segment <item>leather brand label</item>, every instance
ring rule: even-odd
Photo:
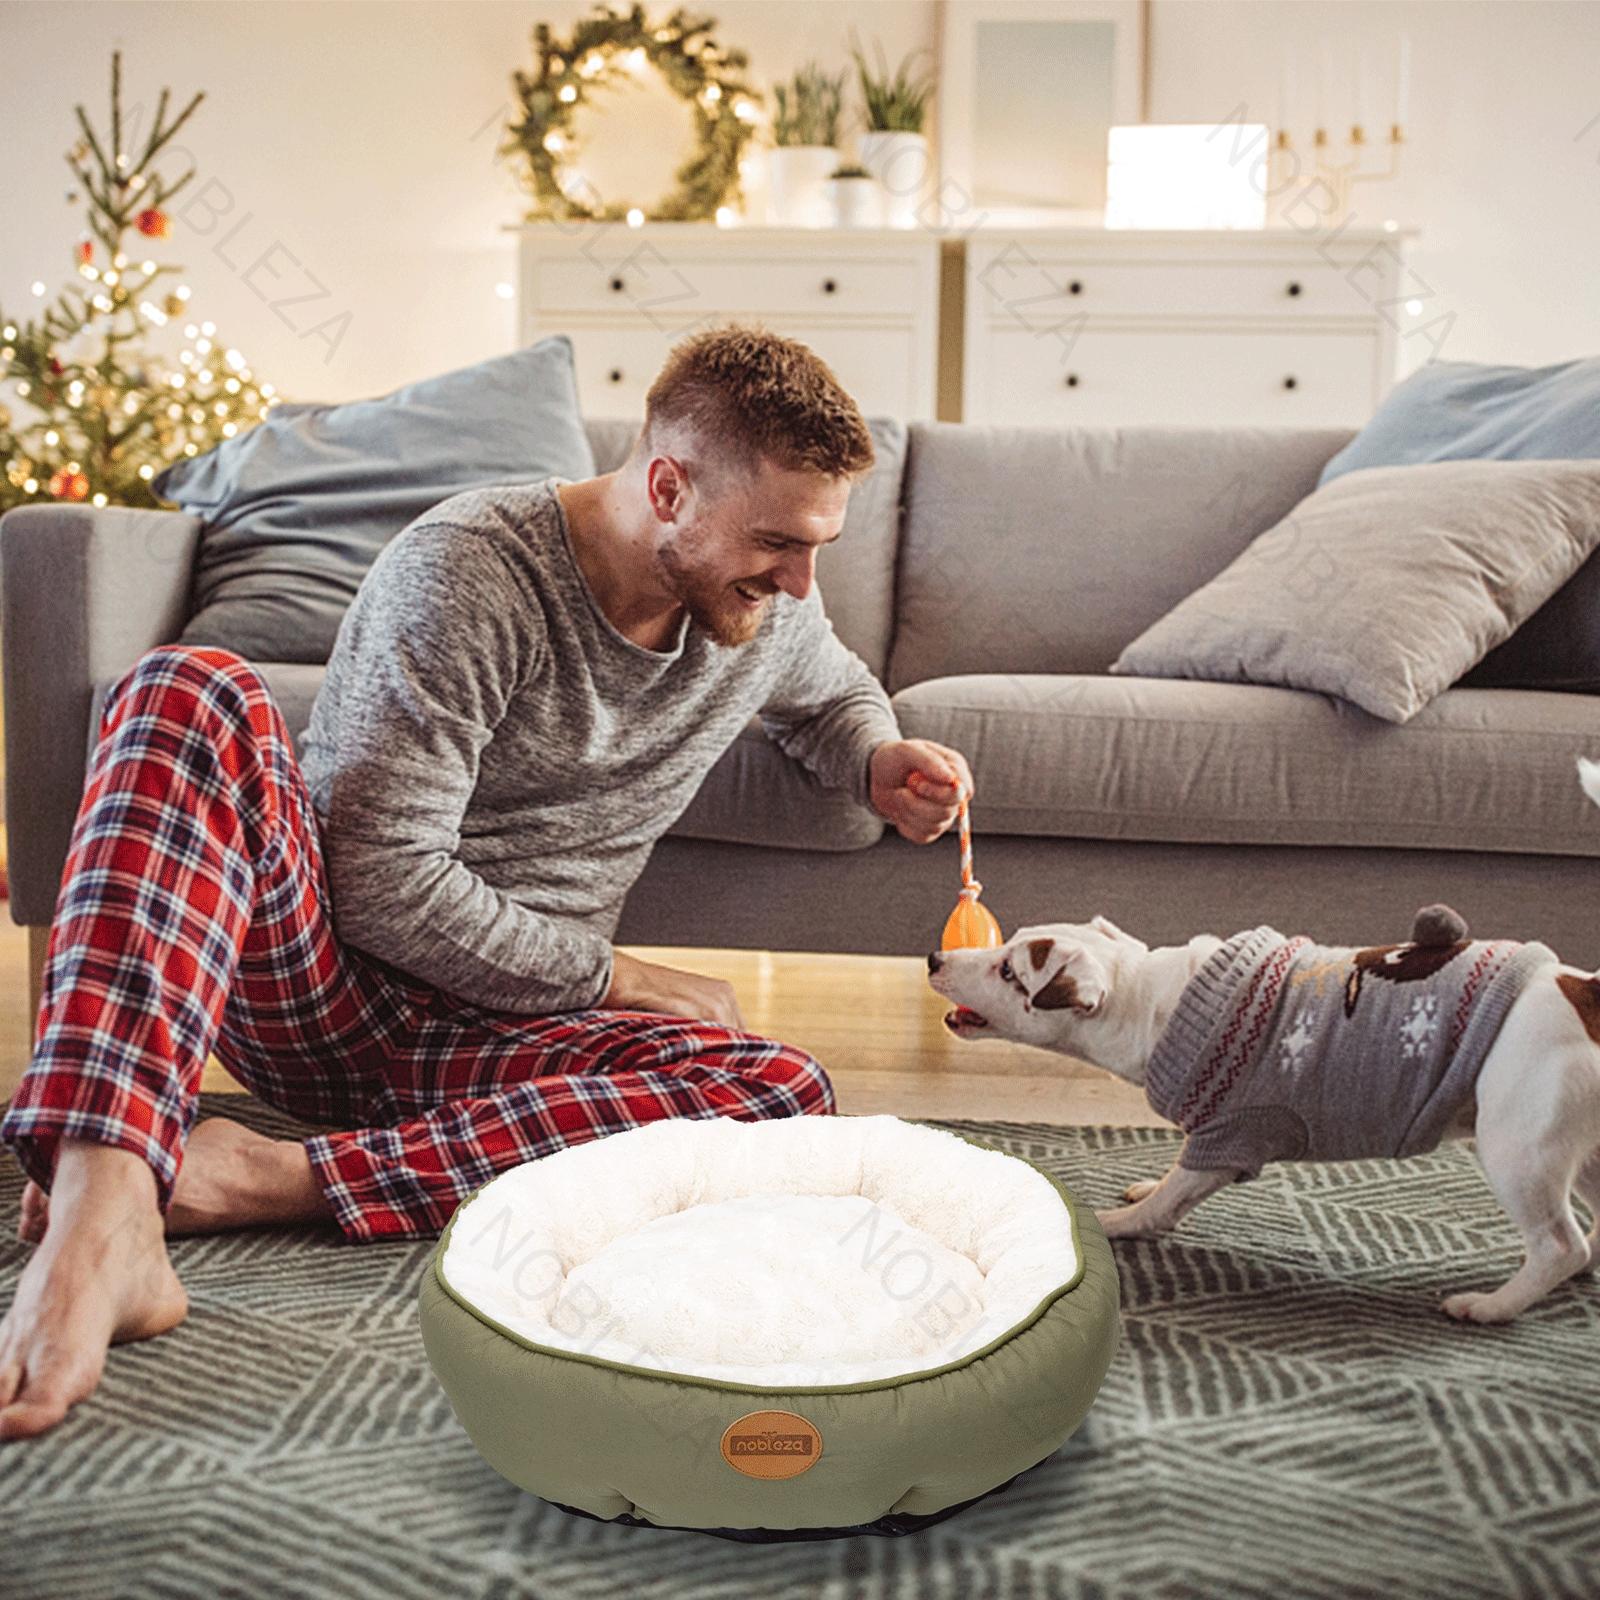
[[[726,1429],[721,1440],[721,1453],[732,1467],[750,1477],[766,1480],[793,1478],[810,1469],[823,1453],[820,1431],[804,1418],[786,1411],[759,1411],[742,1416]]]

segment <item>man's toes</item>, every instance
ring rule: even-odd
[[[22,1373],[22,1367],[20,1361],[13,1360],[0,1364],[0,1408],[4,1407],[12,1401],[20,1384]]]
[[[64,1397],[54,1396],[45,1400],[20,1399],[0,1409],[0,1440],[32,1437],[47,1431],[62,1421],[68,1409],[68,1403]]]
[[[1129,1186],[1124,1192],[1123,1197],[1127,1202],[1135,1203],[1149,1196],[1159,1185],[1160,1180],[1155,1179],[1137,1181]]]

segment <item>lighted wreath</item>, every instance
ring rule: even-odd
[[[695,17],[680,9],[659,22],[647,22],[642,5],[616,11],[601,4],[593,16],[577,22],[568,41],[556,40],[544,22],[534,27],[535,72],[512,74],[523,120],[511,127],[503,152],[521,151],[527,161],[527,180],[536,202],[528,217],[620,219],[636,208],[657,220],[707,220],[740,197],[739,159],[755,128],[759,96],[743,79],[746,54],[721,48],[712,37],[715,19]],[[697,147],[676,172],[677,190],[644,208],[587,193],[571,165],[576,114],[593,90],[648,63],[672,91],[692,106]]]

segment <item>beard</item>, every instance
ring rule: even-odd
[[[676,545],[666,545],[659,550],[659,562],[677,599],[684,605],[692,623],[719,645],[732,648],[751,642],[759,632],[769,611],[767,598],[758,606],[747,605],[737,593],[735,582],[749,591],[769,597],[777,591],[763,579],[729,580],[685,561]]]

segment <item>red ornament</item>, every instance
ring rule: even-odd
[[[149,237],[164,238],[168,236],[170,223],[167,214],[157,208],[147,208],[139,213],[136,219],[136,225],[139,231]]]
[[[94,249],[93,240],[85,239],[79,242],[76,248],[77,259],[80,265],[88,264],[92,258]]]
[[[50,494],[57,499],[80,501],[87,497],[89,489],[88,478],[82,472],[70,472],[62,468],[52,476],[48,485]]]
[[[53,353],[49,358],[48,363],[49,369],[52,375],[58,376],[62,374],[65,370],[62,364]]]

